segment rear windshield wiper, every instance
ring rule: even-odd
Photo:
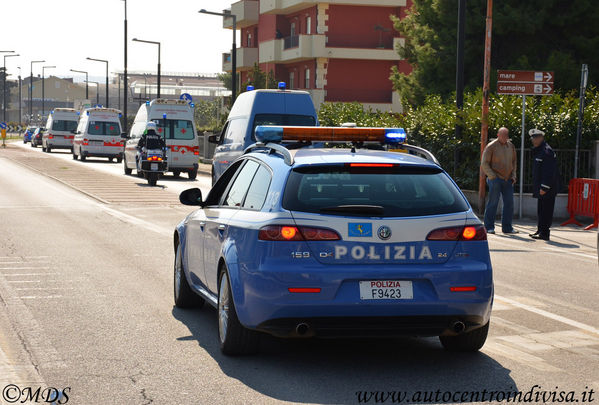
[[[337,206],[332,206],[324,207],[320,208],[320,211],[328,212],[351,213],[349,214],[363,215],[370,216],[368,215],[380,216],[384,216],[384,207],[377,205],[339,205]]]

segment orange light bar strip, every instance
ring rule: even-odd
[[[288,288],[288,291],[291,293],[319,293],[321,292],[321,288]]]
[[[476,286],[465,286],[463,287],[450,287],[450,291],[453,292],[472,292],[477,290]]]
[[[385,142],[385,128],[372,128],[362,127],[358,128],[340,127],[297,127],[285,126],[283,129],[283,140],[290,141],[303,141],[358,142]]]

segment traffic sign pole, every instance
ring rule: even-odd
[[[581,78],[579,102],[578,121],[576,139],[575,159],[574,174],[574,178],[578,178],[579,153],[579,149],[582,127],[583,116],[585,105],[585,96],[587,84],[588,74],[588,65],[583,63],[581,71]]]
[[[521,137],[520,164],[519,192],[519,219],[522,219],[523,214],[523,210],[522,206],[523,202],[523,187],[524,169],[524,165],[525,129],[526,107],[526,95],[522,95],[522,114]]]

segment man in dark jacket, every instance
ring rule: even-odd
[[[555,152],[546,142],[544,138],[544,132],[537,129],[531,129],[529,133],[533,147],[532,151],[533,165],[532,173],[533,197],[538,199],[538,220],[537,231],[529,235],[534,239],[538,239],[548,241],[550,237],[550,228],[552,224],[553,214],[556,196],[558,191],[559,179]]]

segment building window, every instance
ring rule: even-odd
[[[311,29],[311,18],[312,17],[308,16],[306,18],[306,34],[310,35],[312,30]]]
[[[310,89],[311,88],[310,75],[310,69],[306,69],[305,72],[305,87],[306,89]]]
[[[251,33],[248,33],[247,36],[247,44],[246,46],[248,47],[252,47],[252,37]]]
[[[294,21],[292,24],[291,22],[290,32],[290,36],[295,36],[296,34],[296,24]]]
[[[295,72],[290,72],[289,79],[289,89],[291,89],[295,88]]]

